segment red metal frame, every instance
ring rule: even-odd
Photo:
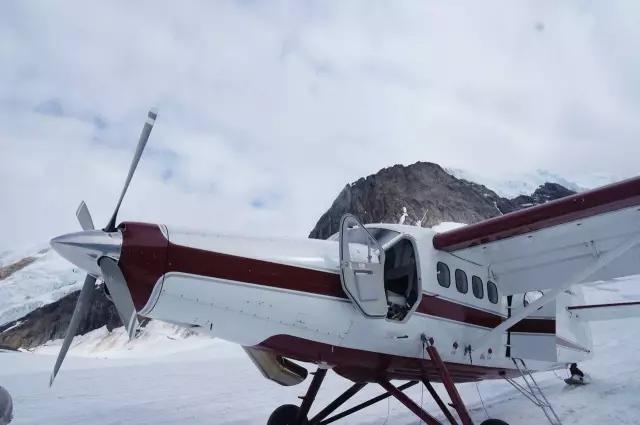
[[[453,404],[453,405],[459,416],[463,425],[474,425],[467,410],[453,381],[445,364],[442,360],[435,346],[430,344],[425,348],[435,366]]]
[[[401,391],[419,382],[414,380],[396,388],[388,378],[377,380],[377,383],[385,389],[386,393],[331,417],[326,418],[365,386],[365,382],[355,383],[314,417],[307,423],[319,425],[331,423],[345,417],[386,398],[392,396],[400,402],[428,425],[444,425],[438,420],[429,414]],[[462,425],[474,425],[447,368],[436,349],[427,338],[423,336],[425,347],[452,401],[452,406],[456,409]],[[327,372],[327,369],[317,369],[305,396],[300,397],[302,401],[295,423],[299,425],[304,423]],[[424,376],[421,380],[451,425],[458,425],[459,423],[430,383]]]
[[[334,422],[390,397],[392,396],[388,391],[365,402],[359,404],[329,418],[325,419],[324,418],[334,411],[350,397],[354,391],[353,386],[366,386],[365,382],[360,384],[355,384],[332,403],[328,407],[324,409],[309,421],[309,425],[326,425]],[[411,381],[397,387],[398,391],[402,391],[418,383],[418,381]]]
[[[428,380],[423,378],[422,381],[423,384],[427,389],[432,397],[436,402],[450,423],[452,425],[458,425],[456,420],[441,398],[437,393],[431,384]]]
[[[388,392],[404,405],[421,419],[427,423],[427,425],[441,425],[443,424],[430,415],[414,402],[406,395],[388,381],[381,380],[377,382]]]

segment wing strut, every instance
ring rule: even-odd
[[[500,336],[510,328],[540,308],[553,300],[572,285],[580,283],[640,243],[640,234],[630,239],[616,248],[599,257],[596,261],[589,266],[581,270],[563,284],[546,293],[540,298],[517,312],[498,326],[493,329],[487,334],[480,338],[471,346],[473,351],[477,353],[483,353],[491,344],[494,339]]]

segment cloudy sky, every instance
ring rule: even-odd
[[[640,174],[640,13],[638,1],[513,2],[399,1],[272,2],[262,1],[211,2],[115,1],[104,2],[0,1],[0,249],[46,241],[50,236],[78,229],[73,212],[81,199],[86,200],[98,225],[105,225],[114,206],[148,108],[157,105],[160,115],[119,218],[178,224],[224,232],[305,236],[346,183],[393,164],[431,161],[496,179],[542,168],[571,178],[596,173],[624,176]]]

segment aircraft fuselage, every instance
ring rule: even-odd
[[[465,262],[445,252],[435,250],[431,243],[433,231],[409,226],[379,225],[405,234],[415,242],[422,291],[412,312],[402,320],[367,318],[355,307],[341,286],[338,240],[248,238],[206,234],[152,224],[126,222],[121,225],[122,245],[119,264],[125,277],[139,315],[198,329],[213,336],[249,347],[273,351],[285,357],[327,365],[347,378],[360,381],[372,381],[382,377],[394,379],[412,379],[423,376],[438,380],[420,338],[423,334],[434,341],[456,382],[501,378],[515,372],[508,348],[518,337],[523,345],[553,344],[552,350],[559,355],[554,359],[527,358],[528,367],[538,370],[562,367],[567,363],[583,360],[590,355],[590,340],[582,346],[557,336],[555,316],[526,319],[482,353],[473,352],[471,345],[503,321],[508,315],[507,299],[498,293],[498,303],[491,303],[486,292],[489,279],[486,268]],[[438,284],[437,262],[448,264],[453,281],[454,270],[463,270],[468,277],[467,293],[460,292],[453,283],[448,288]],[[472,275],[481,279],[484,293],[481,299],[472,290]]]

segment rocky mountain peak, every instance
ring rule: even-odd
[[[559,184],[548,182],[538,187],[531,195],[520,195],[510,201],[514,204],[515,209],[520,209],[540,204],[574,194],[575,192]]]
[[[445,222],[472,223],[576,193],[557,183],[546,183],[540,187],[530,196],[521,196],[511,199],[501,197],[492,190],[483,185],[457,178],[435,163],[418,162],[407,166],[394,165],[345,186],[326,213],[321,217],[308,237],[323,239],[338,231],[339,221],[344,213],[353,213],[365,223],[379,222],[412,224],[429,227]]]
[[[16,272],[23,269],[31,264],[36,261],[36,257],[28,256],[5,266],[0,266],[0,280],[4,280]]]

